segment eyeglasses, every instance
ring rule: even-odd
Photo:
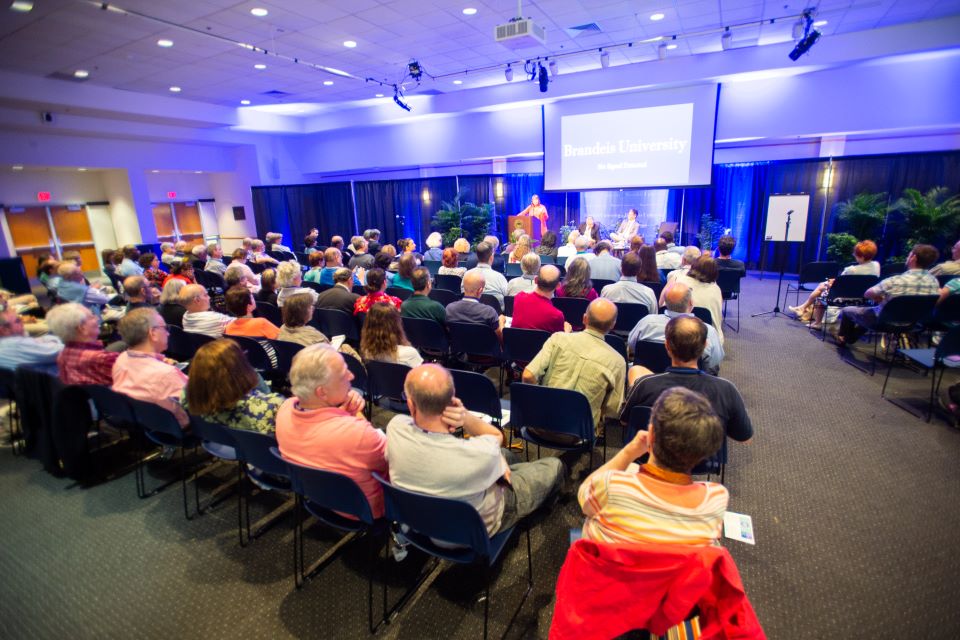
[[[169,328],[166,324],[162,324],[160,325],[155,325],[151,326],[151,329],[161,329],[167,332],[169,332]]]

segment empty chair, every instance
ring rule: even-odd
[[[483,374],[454,369],[450,370],[456,390],[456,395],[463,403],[465,408],[470,411],[476,411],[491,417],[493,424],[499,428],[502,420],[502,409],[497,389],[493,382]]]
[[[449,352],[449,343],[445,327],[433,319],[402,317],[404,332],[412,345],[426,355],[441,358],[446,356]]]
[[[397,412],[407,413],[406,398],[404,391],[404,381],[411,368],[405,365],[396,363],[371,360],[366,363],[366,371],[369,394],[371,401]]]
[[[671,364],[671,360],[667,352],[663,342],[645,341],[638,341],[634,347],[634,364],[643,366],[654,373],[663,373]]]
[[[720,269],[718,276],[717,284],[721,291],[723,302],[723,312],[724,322],[726,319],[727,308],[729,302],[736,301],[737,305],[737,323],[735,328],[731,323],[726,322],[735,332],[739,332],[740,318],[740,307],[739,302],[741,287],[741,281],[740,272],[730,269]]]
[[[432,288],[427,296],[441,304],[445,307],[453,302],[460,300],[462,296],[459,292],[438,288]]]
[[[796,300],[795,304],[799,304],[800,291],[808,292],[812,290],[825,280],[829,279],[836,278],[840,270],[840,266],[838,262],[832,261],[820,261],[818,262],[810,262],[802,265],[798,277],[797,284],[788,283],[784,297],[784,306],[786,306],[786,301],[791,291],[796,292]]]
[[[457,293],[462,292],[462,277],[450,274],[436,275],[436,281],[435,288],[439,289],[443,289]]]
[[[897,349],[890,363],[881,392],[881,397],[886,397],[885,392],[889,381],[891,371],[898,357],[902,358],[905,362],[920,368],[926,373],[930,372],[930,392],[926,416],[927,423],[931,420],[935,397],[947,368],[960,368],[960,361],[950,356],[960,356],[960,327],[954,327],[948,331],[935,348],[919,349]],[[892,402],[903,408],[908,408],[901,402],[887,397]]]
[[[926,329],[934,331],[946,331],[955,326],[960,325],[960,295],[953,294],[949,296],[936,306],[930,320],[923,322]]]
[[[257,538],[289,510],[295,505],[292,501],[273,511],[259,521],[251,528],[249,517],[249,504],[250,496],[246,489],[253,485],[263,489],[285,493],[291,490],[288,467],[282,460],[278,460],[271,452],[271,448],[277,446],[275,435],[231,428],[230,432],[234,439],[234,445],[244,473],[244,477],[251,482],[245,483],[241,482],[241,489],[238,493],[238,508],[243,511],[247,541]],[[243,536],[244,526],[238,522],[241,546],[245,545]]]
[[[221,424],[208,421],[196,415],[190,415],[190,432],[199,439],[204,450],[211,455],[223,461],[236,463],[237,473],[237,482],[241,482],[243,471],[240,466],[239,459],[231,429]],[[211,496],[211,501],[206,508],[210,508],[216,502],[215,498],[222,490],[232,487],[233,483],[221,485],[214,490]],[[238,518],[238,532],[242,529],[242,518],[241,511],[238,504],[237,514]],[[199,487],[195,483],[195,491],[199,491]],[[239,540],[243,543],[242,533]]]
[[[281,311],[278,306],[268,302],[258,300],[253,313],[254,317],[258,317],[265,318],[278,327],[283,324]]]
[[[511,442],[513,433],[518,433],[521,439],[540,446],[567,451],[593,452],[595,433],[591,409],[587,397],[578,391],[553,388],[523,383],[514,383],[510,389],[510,410]]]
[[[930,317],[935,307],[938,297],[934,295],[910,295],[893,297],[886,301],[878,316],[875,325],[869,330],[876,334],[885,334],[892,335],[895,339],[887,341],[887,357],[891,346],[895,346],[898,342],[899,336],[916,330],[919,324]],[[870,375],[875,374],[879,342],[875,339],[873,357]]]
[[[637,323],[650,312],[646,305],[637,303],[627,303],[617,302],[617,319],[613,331],[616,333],[626,335],[635,327]]]
[[[564,319],[575,329],[579,329],[583,327],[583,316],[585,315],[589,302],[586,298],[580,298],[553,297],[552,301],[554,306],[564,314]]]
[[[457,323],[448,323],[450,338],[451,353],[459,356],[464,364],[482,369],[493,366],[500,367],[500,384],[499,388],[502,395],[503,378],[505,359],[499,338],[492,328],[485,324]]]
[[[531,361],[542,348],[546,340],[550,337],[550,333],[542,330],[505,327],[503,331],[503,344],[507,359],[512,362],[527,363]]]

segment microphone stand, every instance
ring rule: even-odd
[[[779,305],[781,289],[785,271],[789,232],[791,222],[791,218],[793,211],[788,211],[786,221],[784,238],[785,248],[780,261],[780,270],[778,284],[777,295],[774,308],[770,311],[760,312],[752,315],[751,317],[756,317],[771,314],[775,317],[779,314],[784,316]]]

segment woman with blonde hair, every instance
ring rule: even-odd
[[[518,239],[514,248],[508,259],[509,263],[519,263],[526,254],[532,252],[531,244],[531,240],[530,236],[526,234],[522,234]]]
[[[416,367],[423,363],[423,359],[415,348],[410,345],[403,330],[400,313],[394,306],[379,301],[371,307],[367,313],[361,336],[361,354],[366,361],[374,360],[399,363],[412,367]]]
[[[433,232],[426,238],[426,244],[428,249],[423,255],[423,260],[438,261],[442,260],[443,248],[442,235],[438,232]]]

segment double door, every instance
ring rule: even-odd
[[[157,232],[157,242],[176,242],[181,240],[187,242],[190,247],[203,243],[204,238],[198,202],[171,202],[153,204],[153,214]]]
[[[101,268],[99,257],[96,251],[87,210],[85,206],[79,205],[57,206],[10,207],[5,210],[6,222],[12,238],[16,254],[22,258],[28,277],[35,277],[39,259],[42,254],[47,254],[62,260],[63,253],[72,250],[80,253],[84,271],[95,271]]]

